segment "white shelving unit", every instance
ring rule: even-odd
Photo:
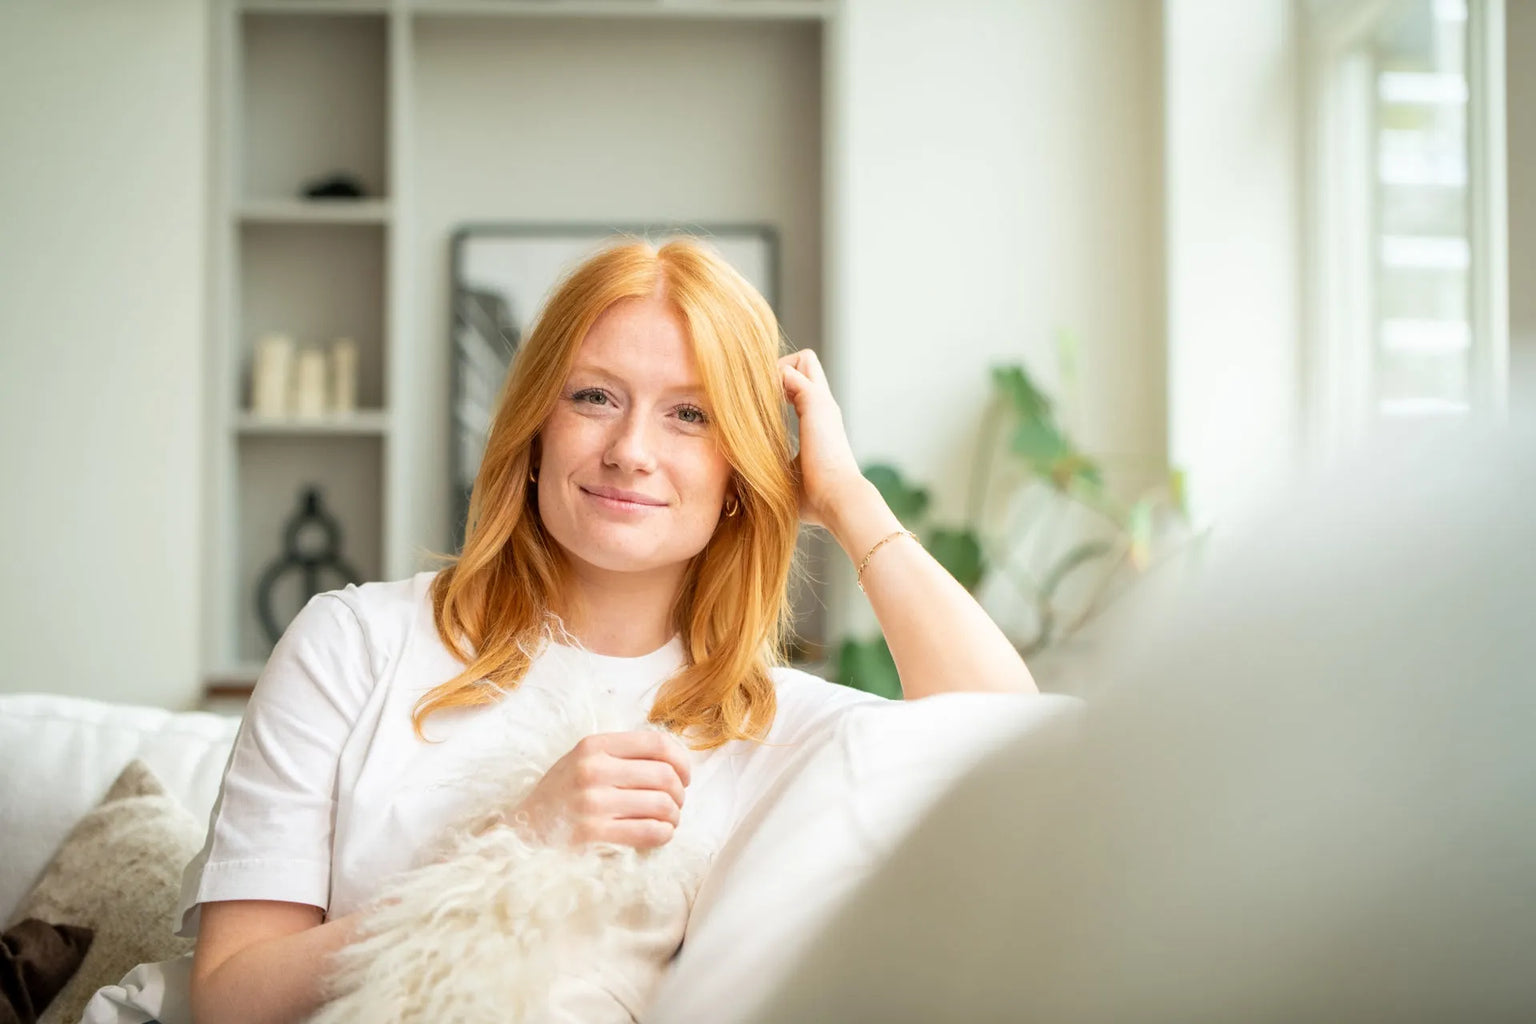
[[[443,220],[582,220],[582,212],[530,200],[516,210],[455,208],[454,158],[443,154],[442,112],[450,97],[476,96],[488,118],[498,112],[500,82],[466,92],[458,53],[489,38],[515,49],[542,32],[566,43],[590,33],[609,59],[631,31],[657,54],[692,45],[764,46],[765,60],[814,53],[812,102],[799,114],[815,142],[805,164],[821,175],[821,38],[836,13],[835,0],[220,0],[214,20],[217,65],[210,251],[205,526],[204,676],[211,693],[252,683],[271,648],[255,614],[255,580],[280,550],[282,527],[307,486],[317,486],[344,532],[343,555],[363,579],[399,579],[423,566],[422,553],[447,544],[441,521],[450,493],[436,481],[435,432],[446,432],[446,236]],[[250,411],[250,361],[256,338],[275,330],[316,346],[345,335],[359,344],[358,412],[309,420],[260,418]],[[792,294],[803,280],[785,324],[810,344],[820,343],[822,215],[819,185],[808,189],[798,168],[790,180],[749,183],[767,197],[808,191],[810,207],[788,218],[785,276]],[[773,219],[774,212],[680,207],[676,198],[615,187],[585,217],[633,219]],[[305,184],[338,172],[359,178],[368,196],[356,199],[301,199]],[[477,73],[494,79],[503,61],[482,48],[468,57]],[[580,116],[574,103],[551,77],[552,114]],[[708,77],[681,94],[716,103]],[[715,124],[750,124],[762,119],[750,111]],[[740,170],[704,169],[734,186]],[[692,192],[707,196],[718,181],[702,180]],[[794,151],[778,137],[763,152]],[[489,127],[516,135],[516,124]]]

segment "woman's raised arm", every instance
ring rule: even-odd
[[[1028,668],[1004,634],[968,592],[916,541],[899,535],[872,554],[862,574],[862,584],[878,620],[900,676],[904,697],[909,700],[944,692],[978,691],[1034,693],[1037,689]],[[903,529],[875,487],[861,474],[846,437],[840,412],[815,353],[803,350],[780,360],[787,396],[795,406],[800,423],[801,515],[807,522],[827,528],[854,564],[858,566],[879,542]]]

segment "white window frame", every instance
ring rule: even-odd
[[[1356,55],[1392,0],[1307,0],[1302,4],[1306,33],[1302,56],[1306,333],[1303,381],[1307,447],[1312,457],[1325,459],[1353,447],[1378,425],[1373,250],[1375,207],[1372,183],[1351,179],[1347,169],[1378,166],[1368,97],[1375,95],[1368,61]],[[1504,0],[1468,0],[1468,181],[1471,258],[1469,313],[1472,335],[1469,396],[1473,415],[1504,415],[1507,409],[1508,372],[1507,219],[1504,53]]]

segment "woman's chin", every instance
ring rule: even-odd
[[[671,559],[656,551],[629,545],[609,543],[588,543],[574,549],[567,549],[580,561],[594,569],[611,573],[640,574],[655,573],[678,568],[686,564],[686,560]]]

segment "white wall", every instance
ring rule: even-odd
[[[0,12],[0,287],[0,476],[6,496],[0,503],[0,691],[43,690],[174,706],[190,705],[198,688],[198,598],[205,160],[206,6],[201,0],[145,0],[124,4],[11,1]]]
[[[1164,0],[1167,192],[1168,411],[1170,455],[1188,474],[1190,504],[1197,521],[1228,517],[1250,508],[1287,479],[1297,464],[1301,438],[1301,395],[1299,29],[1291,0]]]
[[[829,174],[832,217],[828,291],[830,371],[856,451],[864,460],[890,460],[935,492],[937,518],[957,522],[962,515],[970,452],[989,391],[988,366],[1021,359],[1048,384],[1055,383],[1054,331],[1069,328],[1081,339],[1079,438],[1089,450],[1165,455],[1161,242],[1160,85],[1158,5],[1140,0],[847,0],[831,41]],[[866,607],[846,572],[837,577],[834,622],[868,622]]]
[[[1509,226],[1509,260],[1510,372],[1512,393],[1517,402],[1536,403],[1536,314],[1536,63],[1529,58],[1536,53],[1536,4],[1528,0],[1509,0],[1505,8],[1507,97],[1507,138]]]
[[[408,456],[409,537],[427,547],[446,537],[446,232],[462,219],[683,217],[776,220],[784,227],[786,325],[795,340],[825,346],[857,450],[866,459],[893,458],[937,493],[940,516],[958,516],[969,451],[994,361],[1022,359],[1052,383],[1052,333],[1065,326],[1083,339],[1078,435],[1092,449],[1161,455],[1166,448],[1163,358],[1159,7],[1136,0],[849,0],[834,30],[826,165],[814,114],[823,104],[819,31],[811,26],[601,24],[519,19],[424,24],[418,38],[416,133],[410,147],[417,295],[409,322],[411,361],[401,366],[406,422],[421,425]],[[128,7],[34,2],[0,5],[0,131],[8,146],[0,172],[0,474],[11,497],[0,509],[3,688],[70,691],[164,704],[189,704],[198,686],[197,596],[206,168],[207,14],[199,0],[146,0]],[[571,75],[559,56],[579,44],[605,53],[609,76]],[[819,253],[823,170],[838,214],[825,278]],[[586,122],[540,116],[553,90],[582,109]],[[515,133],[484,123],[487,94]],[[690,161],[687,187],[667,172],[673,159]],[[529,163],[527,151],[564,153],[560,163]],[[695,137],[734,139],[734,146],[690,147]],[[846,586],[832,611],[862,607]],[[701,60],[715,91],[696,91]]]

